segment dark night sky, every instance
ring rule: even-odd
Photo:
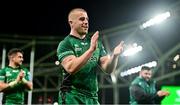
[[[148,18],[154,13],[158,11],[163,11],[169,6],[174,4],[177,0],[66,0],[32,1],[23,0],[25,1],[20,1],[14,0],[16,1],[8,1],[0,3],[0,15],[1,13],[0,23],[1,27],[0,32],[2,34],[7,34],[11,35],[15,34],[24,35],[39,35],[43,36],[56,35],[65,35],[69,33],[69,27],[67,23],[67,14],[72,8],[79,7],[86,9],[88,12],[90,20],[90,31],[101,30],[111,28],[123,24],[133,21]]]
[[[180,35],[179,36],[180,30],[179,31],[180,23],[179,19],[180,15],[180,11],[177,12],[176,9],[180,10],[180,6],[174,5],[178,3],[180,4],[180,0],[66,0],[32,1],[23,0],[25,1],[20,1],[14,0],[16,1],[0,1],[0,38],[4,38],[1,35],[8,35],[13,38],[17,38],[16,35],[22,35],[24,39],[24,35],[32,37],[41,36],[46,36],[46,38],[51,39],[49,36],[60,36],[64,37],[69,33],[70,29],[67,22],[67,18],[68,12],[72,9],[77,7],[84,8],[88,13],[90,20],[90,27],[89,31],[93,32],[97,30],[102,31],[102,30],[111,28],[139,20],[142,21],[146,21],[148,20],[157,13],[165,12],[170,9],[175,11],[173,13],[179,15],[179,17],[175,18],[169,19],[168,25],[161,27],[157,26],[146,30],[147,35],[151,36],[155,44],[160,50],[164,53],[168,51],[172,48],[179,43]],[[118,37],[113,37],[109,38],[110,42],[110,48],[114,48],[114,47],[118,42],[127,38],[128,34],[133,32],[130,31],[126,33],[118,33]],[[139,42],[142,46],[147,40],[143,39],[137,31],[136,35],[131,39],[135,42]],[[52,50],[56,49],[56,45],[52,47],[38,47],[43,51],[47,50],[48,53],[50,50],[45,48],[51,48]],[[149,53],[148,58],[154,58]],[[7,45],[2,40],[3,45],[9,46]],[[9,47],[16,46],[16,44],[13,44]],[[61,39],[55,38],[59,41]],[[144,50],[150,52],[148,48],[148,50]]]

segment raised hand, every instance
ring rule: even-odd
[[[10,87],[13,87],[20,82],[21,82],[24,76],[24,72],[25,71],[21,70],[18,75],[16,79],[16,80],[13,81],[8,84]]]
[[[114,49],[113,55],[114,54],[116,56],[120,54],[121,52],[122,54],[124,43],[124,41],[121,41]]]
[[[21,81],[24,76],[24,72],[25,71],[21,70],[18,75],[16,79],[18,82]]]
[[[90,50],[92,51],[96,51],[95,50],[97,46],[98,39],[99,35],[99,31],[96,31],[92,37],[91,40]]]
[[[168,96],[170,93],[169,92],[164,90],[161,90],[157,92],[157,95],[161,97],[162,96]]]

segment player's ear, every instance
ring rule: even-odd
[[[71,26],[72,23],[73,22],[69,20],[68,22]]]

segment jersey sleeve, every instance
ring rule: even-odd
[[[74,52],[72,47],[70,43],[71,42],[69,42],[65,40],[64,40],[60,42],[57,49],[57,56],[59,61],[62,62],[62,61],[65,57],[70,55],[74,55]]]
[[[25,78],[26,80],[31,81],[32,79],[32,77],[29,70],[27,68],[23,68],[23,69],[25,72]]]
[[[0,82],[5,82],[5,70],[4,69],[0,69]]]

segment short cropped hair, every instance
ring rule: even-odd
[[[68,15],[68,20],[69,20],[72,13],[76,11],[88,12],[84,9],[80,8],[75,8],[71,10]]]
[[[152,69],[150,67],[146,66],[142,66],[141,69],[141,71],[146,70],[150,71]]]
[[[19,52],[23,54],[24,53],[21,49],[17,48],[12,48],[14,49],[10,49],[8,53],[8,57],[9,59],[11,55],[12,56],[14,54],[18,53]]]

